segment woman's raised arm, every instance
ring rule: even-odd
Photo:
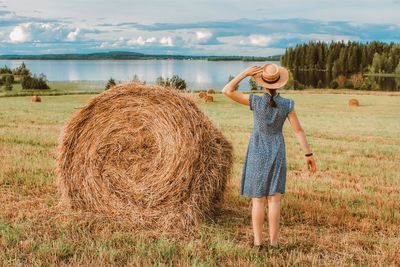
[[[245,78],[249,76],[252,76],[262,71],[262,68],[257,66],[253,66],[248,68],[235,77],[229,82],[228,82],[222,90],[223,94],[228,97],[237,102],[245,105],[249,105],[249,96],[248,94],[244,94],[237,91],[236,90],[238,84]]]

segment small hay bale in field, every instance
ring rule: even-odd
[[[215,94],[215,90],[211,89],[210,89],[206,91],[208,92],[206,93],[211,94]]]
[[[94,97],[77,112],[67,124],[59,140],[59,153],[57,161],[57,184],[61,197],[60,202],[63,206],[78,210],[97,212],[104,215],[128,220],[134,228],[173,231],[183,233],[195,229],[200,222],[213,216],[220,207],[227,181],[231,175],[232,165],[232,146],[204,113],[198,108],[194,102],[173,90],[157,86],[149,86],[132,83],[118,85]]]
[[[214,100],[214,98],[212,96],[208,95],[204,97],[205,102],[213,102]]]
[[[201,92],[197,95],[201,98],[203,98],[208,95],[207,94],[206,92]]]
[[[31,102],[41,102],[41,98],[38,96],[35,95],[31,97]]]
[[[348,104],[350,107],[355,106],[359,106],[359,101],[356,99],[350,99],[348,102]]]

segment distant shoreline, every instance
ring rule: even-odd
[[[247,56],[204,56],[182,55],[154,55],[138,53],[134,52],[116,51],[99,53],[77,54],[51,54],[29,55],[0,55],[0,60],[197,60],[220,61],[280,61],[281,55],[277,55],[265,57]]]
[[[51,89],[41,90],[24,90],[17,84],[14,85],[14,90],[9,92],[0,90],[0,98],[7,97],[25,97],[34,95],[47,96],[79,95],[85,95],[98,94],[104,91],[104,88],[106,81],[94,80],[91,81],[85,80],[79,81],[48,81]],[[304,95],[319,95],[323,94],[332,95],[346,95],[350,96],[365,95],[387,96],[400,97],[400,92],[398,91],[361,90],[353,89],[333,89],[329,88],[323,89],[307,88],[302,90],[286,89],[279,89],[279,92],[283,95],[289,94]],[[256,90],[252,91],[247,89],[239,91],[243,93],[263,94],[263,90]],[[211,88],[197,89],[189,89],[187,91],[195,94],[206,91]],[[222,93],[220,88],[214,88],[214,90],[217,95]]]

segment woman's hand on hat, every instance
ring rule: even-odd
[[[243,75],[244,74],[247,76],[252,76],[259,73],[263,71],[263,68],[259,66],[253,66],[251,67],[250,67],[243,71]]]

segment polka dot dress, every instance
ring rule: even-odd
[[[283,125],[289,112],[293,110],[294,106],[294,100],[282,97],[279,93],[275,94],[273,98],[278,107],[273,107],[269,106],[271,95],[265,92],[262,96],[251,94],[249,96],[250,108],[253,112],[254,123],[247,150],[242,174],[241,183],[240,194],[249,197],[261,197],[278,193],[285,193],[286,175],[286,158],[285,143],[282,131]]]

